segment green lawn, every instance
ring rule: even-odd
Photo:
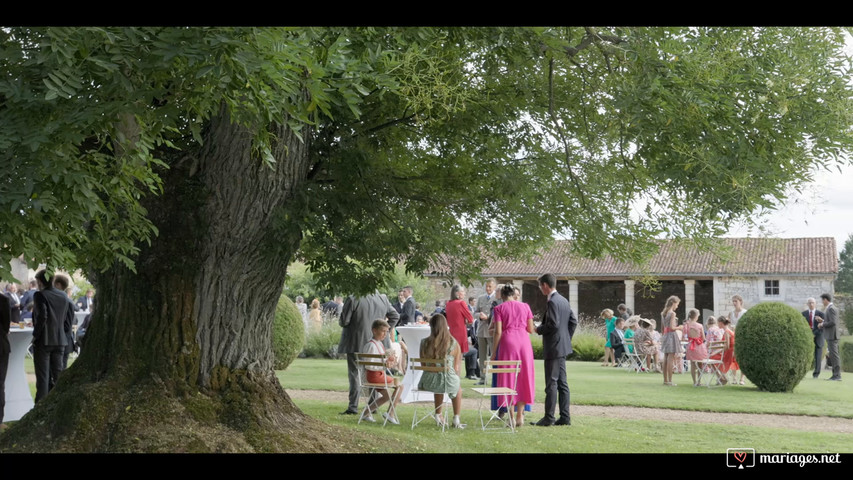
[[[766,428],[734,425],[684,424],[674,422],[573,416],[571,427],[542,428],[525,426],[514,435],[497,431],[482,432],[479,428],[477,412],[464,410],[461,417],[468,426],[465,430],[449,430],[443,433],[435,424],[423,423],[412,430],[410,426],[413,410],[412,405],[401,405],[397,413],[403,424],[399,426],[363,423],[358,425],[355,416],[343,416],[338,414],[345,405],[341,403],[298,400],[297,405],[306,413],[327,423],[360,432],[376,434],[376,442],[362,444],[366,448],[374,452],[449,453],[484,452],[493,453],[505,452],[582,453],[720,453],[731,447],[751,447],[760,452],[798,452],[821,453],[853,452],[853,436],[846,434],[806,432],[777,428]],[[530,418],[539,418],[534,412]]]
[[[853,452],[853,435],[833,433],[807,432],[781,428],[707,424],[686,424],[668,421],[632,420],[574,415],[571,426],[545,429],[527,426],[512,435],[497,431],[481,432],[476,410],[463,410],[462,419],[469,426],[464,430],[451,430],[443,433],[433,424],[425,423],[412,430],[410,426],[414,406],[401,404],[398,414],[404,425],[356,424],[356,417],[338,415],[346,403],[297,399],[296,404],[306,413],[327,423],[367,434],[352,436],[367,450],[379,452],[539,452],[680,453],[686,452],[719,453],[730,447],[752,447],[761,452],[798,452],[821,453]],[[853,385],[849,382],[830,382],[805,378],[791,395],[760,392],[751,385],[710,389],[692,387],[689,374],[674,375],[674,381],[680,385],[674,388],[664,388],[660,374],[636,374],[622,369],[606,368],[592,362],[568,362],[567,367],[573,405],[615,405],[705,411],[821,415],[853,418]],[[297,359],[287,370],[276,372],[286,389],[330,390],[343,392],[347,391],[346,362],[341,360]],[[537,403],[544,400],[543,362],[536,361]],[[474,385],[473,381],[463,380],[464,390]],[[537,420],[541,412],[535,411],[527,418]],[[27,360],[26,369],[32,373],[32,362]]]
[[[346,403],[297,399],[296,404],[308,414],[331,424],[377,435],[375,443],[362,446],[376,452],[588,452],[628,453],[633,452],[682,453],[686,452],[719,453],[730,447],[752,447],[761,452],[798,452],[821,453],[853,452],[853,436],[848,434],[809,432],[780,428],[714,424],[686,424],[669,421],[633,420],[595,417],[573,416],[571,427],[540,428],[527,426],[514,435],[494,431],[482,432],[478,427],[477,411],[463,410],[461,419],[470,426],[463,431],[453,430],[443,433],[435,425],[425,423],[412,430],[410,426],[414,406],[402,405],[398,408],[402,426],[363,423],[357,426],[355,417],[338,415]],[[596,362],[568,362],[567,367],[573,405],[615,405],[677,409],[728,412],[823,415],[853,418],[853,384],[812,380],[809,374],[791,394],[765,393],[750,385],[709,389],[692,387],[689,374],[675,375],[676,388],[664,388],[660,374],[637,374],[621,369],[600,367]],[[287,389],[317,389],[346,392],[346,361],[298,359],[287,370],[278,372],[279,379]],[[536,361],[537,401],[544,401],[542,361]],[[474,385],[473,381],[463,380],[464,390]],[[534,411],[528,418],[538,420],[540,412]]]
[[[572,405],[616,405],[741,413],[764,413],[831,416],[853,418],[853,381],[833,382],[812,379],[810,372],[792,393],[773,393],[761,392],[751,384],[708,389],[693,387],[689,373],[673,375],[678,387],[663,388],[661,374],[638,374],[622,369],[602,367],[597,362],[568,362],[567,367]],[[340,360],[298,359],[286,370],[277,372],[282,385],[289,389],[303,389],[347,391],[346,361]],[[536,402],[544,402],[544,370],[541,360],[536,360]],[[473,386],[473,381],[463,380],[463,388]],[[830,377],[828,370],[821,377]]]

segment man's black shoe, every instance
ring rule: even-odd
[[[828,379],[826,380],[833,381],[841,381],[841,377],[831,377]]]
[[[530,424],[534,426],[540,426],[547,427],[552,426],[556,423],[553,421],[548,421],[544,418],[542,419],[541,419],[537,422],[531,422]]]
[[[818,373],[814,373],[813,376],[814,380],[815,379],[819,378],[819,374]]]
[[[353,411],[348,409],[340,413],[340,415],[357,415],[358,413],[357,411]]]
[[[561,417],[555,421],[554,425],[558,426],[567,425],[567,426],[571,425],[571,420],[564,417]]]

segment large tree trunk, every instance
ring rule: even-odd
[[[209,123],[203,146],[186,154],[164,174],[165,192],[144,202],[160,234],[138,256],[135,273],[119,265],[92,278],[98,290],[98,304],[84,351],[47,398],[3,436],[0,448],[7,451],[325,451],[330,428],[302,414],[291,402],[274,375],[271,342],[272,317],[285,277],[286,267],[300,240],[300,229],[286,219],[300,217],[288,214],[308,173],[308,146],[284,127],[275,132],[278,140],[273,153],[278,162],[269,167],[252,154],[252,132],[231,122],[224,111]]]

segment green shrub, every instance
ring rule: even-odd
[[[598,335],[584,328],[579,327],[576,331],[572,338],[572,344],[573,352],[568,358],[569,360],[580,361],[596,361],[600,360],[604,357],[605,339]]]
[[[578,326],[572,338],[573,354],[569,356],[569,360],[582,361],[598,361],[603,359],[604,355],[604,347],[606,343],[606,327],[604,321],[598,317],[581,314],[578,317]]]
[[[534,332],[530,336],[533,352],[534,359],[544,359],[543,348],[543,344],[542,337]]]
[[[605,341],[602,333],[597,330],[604,330],[595,325],[592,317],[582,317],[576,330],[572,338],[573,353],[566,359],[576,361],[597,361],[603,358]],[[542,337],[535,333],[530,335],[535,360],[536,359],[544,359]]]
[[[306,339],[306,343],[303,352],[306,357],[325,358],[338,358],[337,349],[341,336],[341,328],[337,322],[331,321],[328,318],[324,320],[323,327],[319,330],[310,329]]]
[[[853,306],[848,306],[841,315],[843,320],[843,322],[846,328],[848,333],[853,334]]]
[[[813,337],[811,331],[799,312],[793,308],[780,302],[768,302],[751,307],[740,321],[736,329],[735,356],[743,374],[761,390],[773,392],[790,392],[802,379],[807,371],[811,369],[813,358]]]
[[[843,372],[849,372],[853,373],[853,341],[845,340],[840,341],[839,349],[841,358],[842,368]]]
[[[286,369],[301,351],[305,340],[304,326],[301,314],[295,305],[286,295],[282,295],[277,305],[273,325],[273,348],[275,359],[274,367],[277,371]]]

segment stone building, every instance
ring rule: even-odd
[[[682,320],[687,309],[696,308],[702,312],[702,319],[732,311],[731,297],[737,293],[743,297],[746,308],[764,301],[780,301],[802,311],[807,298],[834,291],[833,285],[838,269],[838,258],[835,239],[831,237],[816,238],[720,238],[725,255],[706,252],[673,240],[661,240],[659,252],[643,268],[606,257],[596,261],[570,256],[570,241],[559,241],[529,262],[500,260],[492,262],[482,273],[483,278],[494,277],[501,283],[511,282],[522,287],[522,301],[529,303],[535,315],[545,309],[545,298],[538,292],[537,277],[544,273],[554,273],[558,280],[557,289],[581,315],[597,317],[604,308],[616,309],[617,304],[624,303],[636,313],[657,320],[668,296],[677,294],[682,300],[677,315]],[[482,283],[469,287],[469,295],[479,295],[483,292]],[[440,289],[444,281],[433,274],[429,275]]]

